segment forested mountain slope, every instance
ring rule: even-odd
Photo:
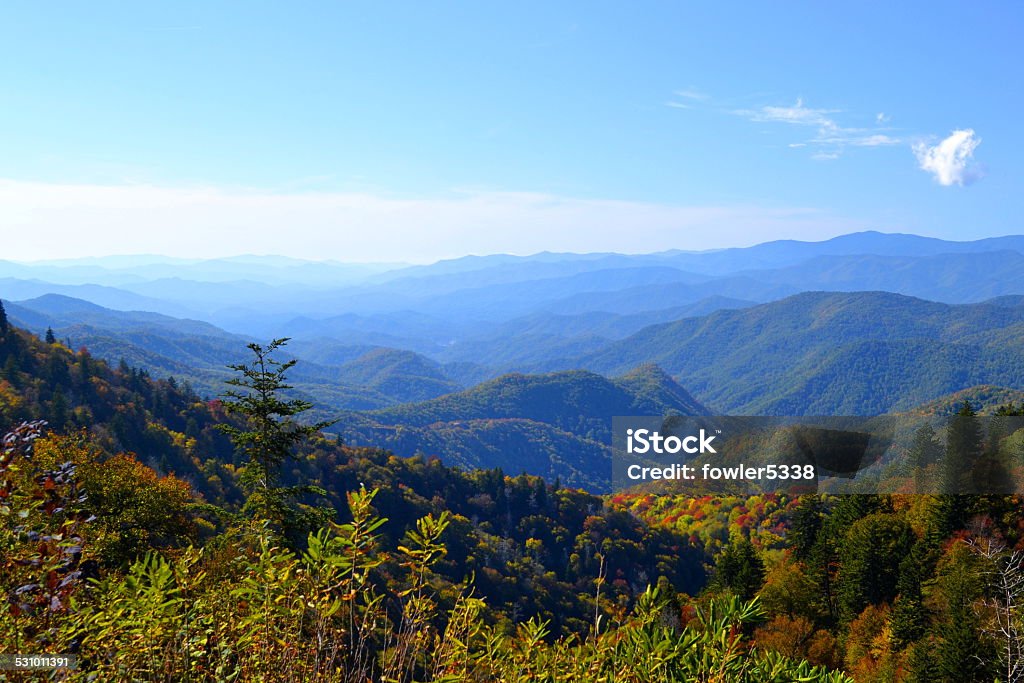
[[[362,413],[345,413],[336,427],[332,427],[347,443],[378,446],[401,452],[440,456],[446,462],[470,468],[500,467],[510,472],[525,471],[597,491],[607,490],[610,474],[611,418],[617,415],[707,414],[707,410],[658,367],[646,365],[613,380],[583,370],[536,375],[508,375],[480,384],[470,389],[431,400]]]
[[[717,410],[734,414],[869,414],[904,409],[953,391],[980,384],[994,384],[1024,389],[1024,307],[1017,305],[978,304],[948,305],[885,292],[828,293],[810,292],[763,305],[648,327],[595,353],[576,358],[570,364],[608,373],[621,372],[642,362],[655,363],[685,382],[688,388]]]

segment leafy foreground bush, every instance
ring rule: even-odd
[[[299,558],[267,548],[246,569],[250,576],[235,590],[205,584],[210,576],[196,569],[195,556],[173,563],[153,554],[134,565],[124,581],[100,583],[92,601],[70,620],[90,634],[81,647],[86,670],[101,680],[460,681],[567,681],[846,682],[851,678],[749,648],[744,637],[745,627],[761,618],[759,605],[735,600],[714,604],[698,615],[697,624],[679,630],[664,625],[665,603],[655,587],[644,593],[628,622],[594,637],[547,641],[545,625],[533,620],[520,625],[514,635],[499,633],[482,622],[483,601],[463,596],[447,614],[447,626],[435,630],[434,601],[415,582],[405,593],[399,618],[386,617],[382,597],[361,583],[362,575],[349,571],[352,546],[342,541],[329,550],[322,547]]]
[[[599,618],[589,636],[550,640],[546,624],[532,619],[510,634],[488,622],[486,606],[467,585],[454,595],[447,594],[431,568],[447,553],[441,538],[449,522],[448,514],[422,517],[394,554],[382,551],[377,531],[385,522],[371,509],[375,493],[361,489],[347,495],[353,522],[329,527],[309,536],[307,549],[300,555],[281,547],[265,524],[242,525],[202,547],[163,553],[151,551],[119,573],[88,577],[88,527],[96,522],[82,513],[86,497],[77,489],[75,468],[70,462],[51,470],[32,461],[32,444],[39,430],[31,424],[5,437],[0,469],[0,579],[10,607],[0,615],[0,643],[4,652],[78,654],[80,669],[52,674],[54,679],[80,681],[696,681],[708,682],[850,681],[847,677],[750,647],[746,634],[763,615],[757,602],[714,601],[685,628],[671,627],[676,615],[659,589],[647,589],[628,618],[602,631]]]

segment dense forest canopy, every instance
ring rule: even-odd
[[[0,418],[10,426],[0,463],[2,587],[9,604],[0,624],[4,639],[20,651],[71,652],[81,657],[78,675],[153,680],[293,679],[380,680],[686,680],[945,681],[1012,680],[1020,640],[1000,624],[1018,624],[1024,518],[1017,496],[716,496],[597,495],[530,475],[509,476],[498,469],[463,471],[429,458],[347,446],[312,429],[288,432],[276,457],[262,460],[264,491],[289,491],[278,503],[301,514],[288,519],[254,500],[254,452],[244,438],[309,407],[300,401],[266,412],[238,410],[253,382],[223,400],[202,400],[185,384],[96,360],[88,353],[28,334],[1,319],[0,331]],[[999,412],[1019,415],[1020,408],[1007,404]]]

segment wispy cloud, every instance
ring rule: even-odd
[[[885,134],[872,133],[861,129],[850,129],[838,129],[831,135],[820,135],[811,141],[817,144],[824,145],[835,145],[840,148],[845,146],[870,147],[888,146],[901,144],[901,140]]]
[[[851,120],[871,120],[868,114],[855,115],[841,109],[807,106],[802,98],[797,98],[792,105],[764,104],[760,106],[738,109],[719,106],[705,105],[723,114],[736,115],[754,123],[777,124],[797,133],[797,138],[785,144],[790,149],[806,149],[811,159],[818,161],[838,160],[848,148],[875,148],[905,145],[911,147],[921,169],[931,173],[941,186],[968,185],[982,177],[982,172],[973,163],[973,155],[981,140],[972,129],[958,129],[936,144],[913,141],[922,137],[903,130],[898,136],[889,125],[892,117],[881,110],[873,116],[874,125],[848,125]],[[669,101],[666,106],[685,109],[701,106],[706,97],[694,90],[674,91],[677,97],[688,98],[687,102]]]
[[[746,205],[675,205],[622,200],[588,199],[529,192],[462,191],[431,198],[405,198],[365,192],[278,192],[239,188],[52,184],[0,179],[0,225],[4,226],[3,258],[33,260],[116,254],[156,253],[190,258],[273,252],[293,257],[350,261],[398,261],[421,262],[470,254],[504,253],[525,254],[541,251],[613,251],[639,253],[675,248],[698,249],[747,245],[775,238],[820,239],[865,228],[865,224],[837,217],[813,208]]]
[[[694,104],[703,103],[711,99],[709,95],[698,90],[692,87],[685,89],[677,90],[673,92],[673,96],[686,101],[671,100],[664,103],[667,107],[679,109],[692,109]]]
[[[734,113],[755,122],[781,123],[814,129],[816,134],[802,142],[790,143],[789,147],[799,147],[810,146],[816,148],[811,158],[819,160],[829,160],[838,158],[846,147],[874,147],[900,144],[901,140],[876,129],[844,126],[839,123],[835,115],[843,112],[837,109],[815,108],[806,106],[801,97],[793,106],[780,106],[766,105],[759,108],[735,110]],[[877,116],[875,121],[882,122]]]
[[[917,143],[912,147],[921,169],[932,174],[939,184],[945,186],[957,185],[961,186],[968,185],[981,177],[980,171],[972,164],[974,151],[982,142],[973,129],[959,129],[953,131],[950,135],[937,144],[930,146],[925,143]]]
[[[735,111],[736,113],[756,122],[777,122],[831,129],[836,127],[835,122],[829,116],[839,110],[809,108],[804,105],[802,98],[798,98],[794,106],[764,106],[753,110],[747,109]]]
[[[674,91],[674,95],[681,98],[698,101],[706,101],[710,99],[710,95],[700,91],[698,89],[691,87],[692,88],[683,89]]]
[[[900,140],[884,134],[869,134],[862,137],[855,137],[849,140],[849,144],[868,147],[895,145],[900,143]]]

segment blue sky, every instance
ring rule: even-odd
[[[1019,3],[492,3],[90,3],[63,4],[58,15],[27,2],[0,7],[0,222],[7,258],[31,259],[148,252],[197,257],[252,252],[347,260],[426,261],[468,253],[703,248],[748,244],[775,238],[815,239],[860,229],[912,232],[960,240],[1022,231],[1021,76],[1024,6]]]

